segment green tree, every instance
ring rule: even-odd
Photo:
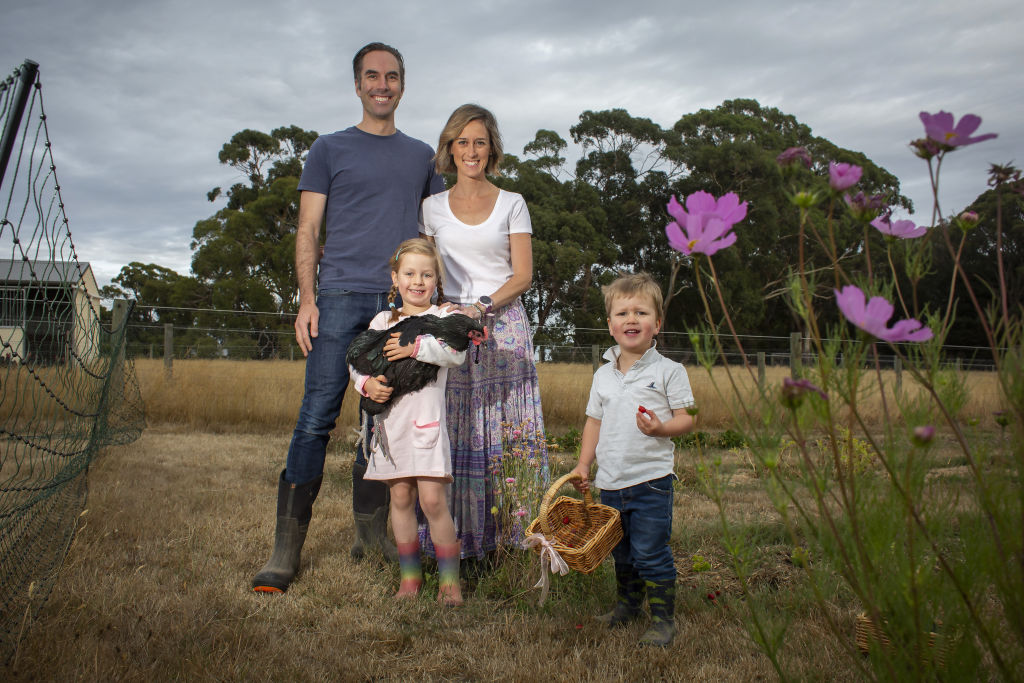
[[[318,133],[293,126],[276,128],[269,134],[247,129],[235,134],[219,153],[220,162],[237,169],[249,182],[235,184],[226,192],[227,204],[212,216],[195,223],[191,247],[193,251],[192,270],[196,278],[210,287],[212,307],[254,314],[232,322],[236,325],[243,320],[250,324],[260,357],[277,355],[291,325],[290,318],[283,315],[277,318],[253,313],[260,312],[293,313],[297,308],[297,286],[294,267],[294,244],[299,202],[298,181],[306,155]],[[222,196],[219,187],[207,194],[211,202]]]
[[[196,345],[209,336],[201,328],[202,324],[194,309],[209,306],[210,289],[195,277],[183,276],[168,268],[155,264],[132,262],[122,268],[111,284],[101,289],[101,297],[133,299],[137,302],[129,316],[128,343],[135,346],[151,344],[163,346],[163,324],[172,324],[176,330],[176,344]]]
[[[737,99],[684,116],[673,126],[680,139],[663,153],[687,170],[670,188],[680,198],[702,189],[717,196],[734,191],[748,204],[748,217],[734,228],[738,238],[734,247],[715,254],[715,263],[724,287],[724,297],[737,328],[740,332],[783,336],[796,329],[797,322],[780,296],[791,268],[799,258],[798,212],[788,198],[793,189],[820,189],[830,161],[853,163],[864,169],[858,190],[884,196],[888,204],[910,208],[910,201],[899,193],[899,180],[859,152],[842,148],[827,140],[813,135],[810,128],[774,107],[763,107],[753,99]],[[866,232],[854,223],[840,200],[833,207],[836,246],[846,271],[854,274],[864,268],[863,241],[869,238],[872,254],[885,253],[880,236],[875,230]],[[691,294],[679,296],[696,286],[689,276],[693,269],[683,268],[674,290],[665,294],[671,301],[668,318],[670,324],[697,323],[699,316]],[[811,169],[799,169],[791,183],[782,174],[775,157],[787,148],[804,146],[814,158]],[[803,245],[809,269],[830,263],[817,239],[808,234]],[[818,296],[827,296],[835,281],[828,270],[817,272]],[[827,202],[818,207],[815,219],[828,209]]]
[[[976,212],[980,218],[977,226],[964,232],[948,223],[929,230],[932,270],[922,284],[922,298],[933,311],[945,311],[949,300],[950,286],[954,279],[952,256],[942,233],[947,230],[953,250],[962,249],[961,265],[983,310],[993,310],[1001,305],[997,252],[1001,252],[1006,283],[1007,301],[1012,313],[1024,299],[1024,197],[1006,187],[987,190],[977,197],[965,210]],[[957,277],[954,290],[954,322],[946,340],[947,345],[988,346],[975,308],[961,281]],[[999,213],[1002,225],[1001,250],[997,242],[997,217]]]

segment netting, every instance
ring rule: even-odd
[[[9,661],[23,631],[47,598],[84,508],[88,467],[105,446],[137,440],[145,424],[141,397],[133,366],[124,356],[125,308],[115,307],[113,322],[103,323],[96,282],[89,263],[79,261],[72,238],[53,159],[37,66],[28,60],[0,85],[0,121],[3,131],[0,159],[0,200],[4,203],[0,230],[0,510],[0,662]]]

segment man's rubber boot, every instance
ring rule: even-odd
[[[615,564],[615,570],[617,589],[617,600],[611,612],[596,617],[598,621],[612,627],[618,627],[623,626],[636,619],[641,615],[645,589],[645,584],[632,566]]]
[[[285,592],[298,573],[300,562],[300,553],[306,537],[312,513],[312,506],[318,494],[322,481],[322,476],[303,484],[293,484],[285,480],[285,470],[282,470],[279,480],[276,527],[274,548],[270,559],[253,579],[252,584],[253,590],[260,592]]]
[[[367,468],[365,464],[353,463],[352,482],[353,516],[356,535],[351,551],[351,557],[356,560],[362,559],[367,551],[377,545],[383,556],[391,562],[398,562],[398,551],[387,535],[387,523],[390,499],[387,486],[383,482],[363,479]]]
[[[652,619],[650,628],[643,634],[639,641],[641,645],[651,645],[665,647],[671,643],[675,633],[674,615],[675,609],[676,586],[675,579],[664,581],[646,581],[647,596]]]

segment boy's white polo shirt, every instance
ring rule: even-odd
[[[620,351],[617,345],[607,350],[603,357],[611,362],[602,366],[595,372],[586,413],[590,417],[601,421],[596,457],[598,468],[594,484],[599,489],[616,490],[666,476],[674,471],[674,444],[669,437],[654,437],[643,434],[636,425],[635,416],[639,406],[652,410],[662,422],[671,419],[674,410],[694,405],[694,399],[686,371],[682,365],[663,356],[652,346],[624,375],[616,368]]]

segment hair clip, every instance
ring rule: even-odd
[[[396,308],[396,306],[394,302],[392,301],[393,302],[389,302],[389,307],[391,310],[395,310]]]

